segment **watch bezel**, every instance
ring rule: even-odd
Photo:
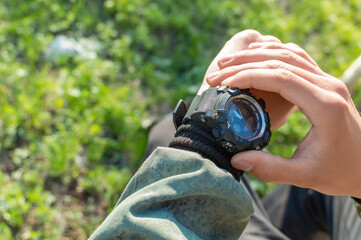
[[[251,93],[249,89],[241,89],[222,86],[218,87],[212,88],[206,90],[201,94],[196,96],[193,101],[187,112],[183,118],[182,123],[189,121],[194,121],[204,124],[211,129],[211,133],[217,142],[230,153],[234,153],[247,150],[256,149],[261,149],[268,144],[271,136],[269,115],[265,110],[265,104],[263,100],[255,98]],[[261,117],[261,129],[257,136],[250,138],[243,137],[236,133],[228,121],[227,111],[229,104],[236,98],[245,98],[255,106],[259,112]],[[177,107],[175,111],[175,126],[180,123],[178,113],[185,112]]]
[[[216,141],[217,141],[230,152],[238,152],[253,149],[260,149],[267,145],[270,139],[271,134],[270,127],[270,122],[268,114],[264,109],[265,108],[264,103],[262,104],[258,98],[258,100],[252,96],[248,89],[241,90],[234,88],[224,88],[219,94],[214,104],[213,109],[209,109],[206,114],[207,121],[207,125],[213,129],[218,128],[220,133],[217,138],[215,135]],[[230,103],[233,99],[242,97],[245,98],[251,102],[260,112],[262,124],[261,131],[255,137],[251,138],[245,138],[237,134],[229,123],[228,121],[227,110]],[[217,119],[213,118],[217,115],[221,116]]]

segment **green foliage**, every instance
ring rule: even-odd
[[[143,0],[62,0],[58,1],[42,0],[3,0],[0,5],[0,165],[2,170],[0,177],[0,232],[2,239],[86,239],[95,229],[113,207],[126,184],[141,162],[146,142],[147,131],[141,124],[151,115],[164,114],[172,108],[178,99],[194,95],[210,62],[226,41],[234,34],[244,29],[253,28],[264,34],[275,35],[285,42],[293,41],[305,48],[327,72],[339,76],[361,52],[361,33],[360,0],[312,1],[261,0],[243,1],[229,0],[221,1],[201,0],[197,1]],[[310,125],[299,111],[284,127],[274,133],[268,151],[290,157]],[[57,35],[65,35],[79,41],[83,38],[99,42],[101,47],[95,58],[86,59],[73,55],[63,56],[54,61],[49,60],[46,53],[49,45]],[[274,186],[253,181],[254,185],[262,195]],[[355,88],[355,99],[361,99],[359,88]]]

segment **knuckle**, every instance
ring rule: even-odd
[[[266,62],[266,67],[270,69],[278,69],[283,67],[283,65],[281,61],[275,60],[271,60]]]
[[[245,30],[234,35],[232,39],[236,41],[240,41],[249,44],[253,42],[257,42],[262,35],[257,31],[255,30],[247,29],[249,30]]]
[[[238,69],[238,67],[234,65],[230,66],[229,66],[221,70],[219,75],[225,77],[225,76],[229,76],[234,74],[238,72],[239,72]]]
[[[238,66],[232,66],[227,69],[227,73],[231,74],[234,73],[238,72],[238,68],[239,70]]]
[[[332,107],[332,110],[335,115],[340,117],[344,116],[347,111],[348,113],[349,106],[348,102],[342,97],[341,96],[337,94],[333,94],[331,97],[331,101],[330,99],[329,103]]]
[[[241,32],[244,36],[245,36],[249,38],[258,38],[262,36],[258,31],[252,29],[248,29]]]
[[[276,69],[275,73],[275,77],[286,80],[293,80],[295,77],[295,75],[291,72],[287,70],[278,68],[279,69]]]
[[[293,49],[297,49],[298,50],[302,48],[298,45],[294,43],[287,43],[286,45]]]
[[[347,87],[346,84],[339,80],[336,80],[335,86],[334,87],[334,91],[340,95],[340,96],[345,97],[349,95],[349,92]]]
[[[304,58],[307,57],[307,54],[305,50],[303,49],[298,45],[294,43],[287,43],[286,45],[296,54]]]
[[[295,56],[296,54],[288,50],[284,50],[284,49],[280,51],[280,55],[284,57],[284,58],[288,58],[292,59],[296,57]]]

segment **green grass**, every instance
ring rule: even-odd
[[[221,1],[201,0],[197,1],[143,0],[63,0],[59,1],[41,0],[3,0],[0,4],[0,164],[0,236],[5,239],[86,239],[111,210],[132,175],[141,164],[147,137],[144,121],[154,116],[159,116],[172,109],[178,99],[194,95],[203,78],[205,70],[227,39],[239,31],[250,28],[279,37],[284,42],[295,42],[307,50],[325,71],[338,77],[361,52],[361,1],[310,1],[263,0],[243,1],[229,0]],[[65,56],[55,61],[49,61],[45,56],[46,49],[57,35],[63,35],[76,39],[86,38],[99,42],[101,46],[96,58],[88,60],[79,57]],[[274,133],[268,151],[290,157],[294,149],[307,131],[308,121],[298,112],[284,127]],[[273,185],[253,183],[261,194],[265,194]],[[361,100],[360,87],[356,86],[354,93],[355,101]]]

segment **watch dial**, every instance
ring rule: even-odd
[[[258,136],[263,133],[264,129],[264,119],[263,112],[257,102],[249,100],[248,98],[238,97],[233,99],[232,98],[227,108],[228,121],[230,126],[234,131],[238,135],[243,138],[252,139]]]

